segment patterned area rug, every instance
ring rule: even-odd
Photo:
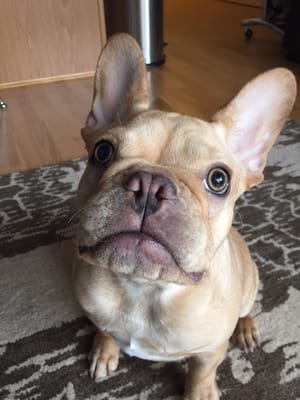
[[[75,160],[62,164],[0,177],[0,274],[0,398],[10,400],[52,399],[131,400],[180,400],[183,390],[185,363],[151,363],[123,355],[117,372],[110,378],[96,384],[88,376],[87,354],[92,342],[93,328],[81,312],[73,296],[70,281],[72,240],[76,224],[72,218],[73,206],[78,181],[85,164],[85,160]],[[261,346],[249,355],[232,348],[218,371],[218,381],[222,400],[269,400],[275,398],[281,400],[300,400],[300,275],[299,271],[300,247],[299,195],[300,191],[300,125],[290,122],[286,127],[271,154],[265,174],[266,181],[239,200],[234,223],[246,239],[260,270],[261,284],[254,312],[261,337]]]

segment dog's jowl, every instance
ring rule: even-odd
[[[279,68],[263,73],[246,85],[229,104],[216,113],[209,122],[175,113],[150,110],[145,67],[142,54],[136,42],[125,33],[111,37],[99,57],[96,74],[93,103],[82,133],[89,155],[89,161],[80,183],[78,196],[81,210],[74,270],[74,286],[80,304],[98,330],[91,353],[90,375],[97,381],[118,369],[119,348],[130,355],[149,360],[189,360],[184,400],[216,400],[218,396],[215,378],[217,368],[224,358],[230,341],[245,350],[254,348],[258,341],[258,334],[250,314],[257,293],[258,273],[245,242],[232,226],[234,204],[238,197],[263,179],[263,171],[268,153],[291,111],[296,95],[295,79],[287,69]]]

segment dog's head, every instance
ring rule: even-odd
[[[245,86],[233,100],[213,117],[212,123],[174,113],[150,110],[145,67],[142,54],[136,42],[127,34],[120,34],[110,38],[100,56],[96,72],[94,96],[91,110],[82,133],[89,155],[88,164],[80,183],[79,194],[81,213],[78,240],[79,255],[88,262],[116,273],[128,275],[135,279],[178,282],[184,284],[197,284],[228,234],[232,221],[234,203],[241,194],[262,180],[267,154],[273,144],[292,108],[296,92],[295,78],[288,70],[280,68],[263,73]]]

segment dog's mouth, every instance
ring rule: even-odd
[[[105,265],[111,270],[116,273],[131,274],[151,280],[165,280],[185,284],[197,284],[203,276],[203,272],[186,272],[178,263],[174,254],[167,246],[157,239],[147,234],[140,232],[120,232],[105,237],[92,246],[86,246],[82,245],[78,247],[79,256],[94,264]]]

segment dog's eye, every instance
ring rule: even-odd
[[[99,164],[102,166],[106,166],[112,162],[114,158],[115,150],[113,144],[108,141],[104,140],[101,140],[96,146],[94,152],[94,160]]]
[[[224,169],[220,167],[218,167],[210,169],[204,182],[207,190],[213,193],[218,195],[222,195],[226,194],[229,188],[230,184],[230,178],[228,172]]]

